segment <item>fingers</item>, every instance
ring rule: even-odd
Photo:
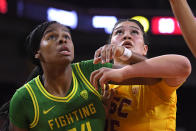
[[[114,91],[111,89],[110,91],[109,86],[110,85],[106,84],[105,87],[104,91],[103,89],[102,100],[106,114],[107,117],[109,115],[109,111],[113,97],[114,97]]]
[[[125,48],[126,47],[121,46],[117,46],[115,49],[114,53],[114,57],[119,57],[123,55]]]
[[[96,64],[100,63],[102,61],[101,58],[102,57],[97,57],[99,58],[94,58],[94,59],[93,63]]]
[[[111,59],[112,61],[113,57],[113,50],[115,49],[112,49],[116,46],[113,45],[111,45],[107,47],[106,50],[106,58],[105,56],[107,64],[109,62],[110,62]]]
[[[104,67],[91,73],[90,80],[91,83],[95,88],[96,89],[98,90],[98,85],[99,83],[102,89],[104,88],[104,84],[108,83],[107,82],[107,78],[106,80],[107,76],[106,72],[110,69]]]
[[[103,46],[103,47],[101,51],[101,62],[103,65],[106,61],[106,57],[107,45]]]
[[[98,84],[100,83],[101,88],[103,89],[104,87],[105,82],[104,84],[105,79],[104,74],[103,76],[104,71],[103,67],[102,69],[97,70],[91,73],[90,80],[90,81],[97,91],[98,89]]]
[[[110,59],[111,61],[114,57],[116,51],[116,47],[118,46],[111,44],[107,44],[109,45],[105,45],[96,50],[94,57],[94,64],[96,64],[100,62],[103,64],[106,63],[110,62]]]
[[[108,83],[108,80],[106,79],[106,75],[102,75],[99,79],[99,83],[102,89],[103,87],[104,89],[104,85]]]
[[[111,58],[109,59],[113,59],[115,56],[116,50],[116,46],[112,46],[112,51]]]
[[[94,57],[94,64],[97,64],[101,62],[103,65],[106,61],[106,55],[107,49],[107,45],[105,45],[96,50]]]
[[[99,57],[101,53],[102,47],[100,47],[100,48],[96,50],[94,55],[94,59],[93,63],[95,64],[99,64],[97,63],[101,62],[101,57]]]
[[[95,71],[91,73],[90,80],[91,84],[95,87],[96,90],[98,90],[98,83],[97,85],[98,80],[98,76],[100,76],[99,70],[95,70]]]
[[[110,95],[109,87],[108,84],[105,84],[103,91],[102,89],[103,95],[102,95],[104,99],[104,100],[108,100],[108,99]]]
[[[109,85],[107,84],[105,84],[105,87],[103,91],[102,97],[102,101],[105,106],[109,107],[111,103],[111,102],[114,97],[116,93],[115,89],[109,89]],[[108,107],[107,109],[109,109]]]

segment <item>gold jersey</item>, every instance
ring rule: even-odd
[[[106,127],[108,131],[175,131],[176,127],[176,109],[177,99],[176,90],[174,90],[170,96],[166,95],[167,91],[167,89],[175,88],[177,87],[171,87],[167,85],[164,81],[160,81],[159,83],[149,86],[151,85],[110,85],[110,88],[114,88],[116,91],[115,97],[113,98],[110,109],[109,110],[109,116],[107,122],[107,127]]]

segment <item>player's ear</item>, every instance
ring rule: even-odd
[[[34,57],[37,59],[41,58],[40,57],[40,51],[37,51],[37,52]]]
[[[146,57],[148,50],[148,45],[144,44],[144,51],[143,55],[145,55]]]

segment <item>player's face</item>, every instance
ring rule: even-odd
[[[140,28],[136,23],[128,21],[124,21],[126,22],[122,22],[117,25],[114,30],[111,39],[111,44],[115,44],[126,47],[127,48],[137,53],[142,55],[146,55],[147,53],[148,47],[144,43],[143,33]]]
[[[56,23],[51,25],[45,30],[45,31],[42,39],[40,44],[40,48],[38,52],[35,56],[35,57],[37,56],[40,60],[41,61],[45,63],[58,64],[72,63],[74,56],[74,48],[71,36],[68,29],[64,26],[60,24]]]

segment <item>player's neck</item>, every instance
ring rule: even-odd
[[[45,75],[45,72],[43,76],[43,81],[45,89],[50,93],[56,96],[65,96],[65,95],[70,87],[72,79],[72,71],[71,66],[70,68],[66,70],[63,72],[56,74],[55,72],[51,72],[51,74],[49,75]]]

